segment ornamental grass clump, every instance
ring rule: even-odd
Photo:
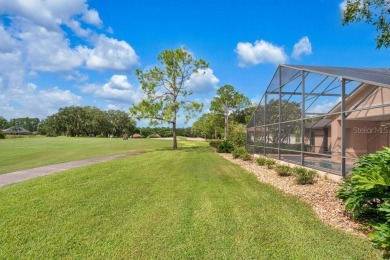
[[[290,166],[286,165],[277,165],[275,168],[275,170],[279,176],[290,176],[292,174],[292,170]]]
[[[238,147],[234,149],[232,153],[233,158],[239,158],[245,161],[249,161],[252,160],[252,157],[248,152],[245,147]]]
[[[265,161],[265,165],[266,165],[268,169],[272,169],[276,163],[276,161],[272,159],[266,159]]]
[[[247,153],[244,154],[239,157],[244,161],[251,161],[253,159],[251,154]]]
[[[238,147],[234,149],[232,153],[233,158],[238,158],[242,156],[243,155],[248,154],[248,153],[244,147]]]
[[[258,157],[260,158],[256,158],[258,159],[256,160],[259,166],[264,166],[265,164],[266,158],[264,157]]]
[[[293,171],[294,171],[294,175],[296,176],[296,182],[301,185],[312,184],[314,184],[315,180],[315,178],[318,174],[317,171],[313,170],[309,170],[305,168],[301,167],[295,167]]]

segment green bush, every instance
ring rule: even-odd
[[[248,153],[246,153],[240,156],[240,158],[244,161],[251,161],[252,159],[252,155]]]
[[[224,140],[217,139],[213,139],[208,141],[210,142],[209,143],[211,147],[215,148],[219,147],[217,146]]]
[[[232,128],[229,134],[229,139],[235,146],[240,147],[245,146],[246,142],[246,126],[242,124],[234,124],[233,123]]]
[[[0,139],[5,139],[6,135],[0,128]]]
[[[242,156],[243,155],[248,154],[247,150],[245,149],[247,148],[242,147],[238,147],[234,149],[232,153],[233,158],[238,158]]]
[[[256,158],[258,159],[256,160],[259,166],[264,166],[265,164],[266,158],[264,157],[258,157],[260,158]]]
[[[315,180],[315,178],[318,174],[317,175],[317,171],[313,170],[309,170],[305,168],[301,167],[295,167],[293,171],[296,177],[296,181],[297,183],[302,185],[309,184],[313,184]]]
[[[375,245],[385,250],[386,254],[389,254],[390,248],[390,172],[390,148],[385,148],[377,152],[358,158],[357,167],[353,167],[351,175],[339,186],[338,197],[343,200],[347,211],[351,213],[354,218],[363,220],[368,223],[372,224],[376,231],[370,235]]]
[[[386,258],[390,258],[390,210],[390,204],[388,203],[382,203],[379,208],[378,211],[386,213],[385,214],[385,222],[373,226],[376,231],[370,234],[370,237],[375,245],[377,247],[385,250],[385,256]]]
[[[276,163],[276,161],[272,159],[266,159],[265,161],[265,165],[266,165],[268,169],[272,169]]]
[[[234,146],[231,142],[226,140],[227,141],[223,140],[225,141],[220,142],[217,148],[217,152],[220,153],[230,153],[234,150]]]
[[[279,176],[290,176],[291,174],[291,167],[287,165],[277,165],[275,169],[275,170]]]

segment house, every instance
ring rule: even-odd
[[[31,132],[21,127],[12,127],[10,128],[1,130],[6,134],[16,134],[14,135],[23,134],[31,134]]]
[[[359,156],[375,152],[385,146],[390,146],[390,69],[369,69],[291,65],[280,65],[263,96],[247,127],[247,149],[253,153],[260,153],[264,155],[306,166],[316,168],[345,176],[351,169]],[[290,136],[301,139],[292,144]]]

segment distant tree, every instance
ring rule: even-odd
[[[375,26],[378,34],[376,38],[377,47],[378,49],[382,47],[388,48],[390,45],[390,1],[388,0],[348,0],[345,9],[343,13],[342,24],[347,25],[353,22],[357,22],[364,21]]]
[[[281,100],[281,117],[280,121],[283,122],[289,121],[293,121],[286,124],[283,124],[280,133],[280,139],[281,143],[285,143],[289,135],[297,131],[300,127],[300,123],[295,121],[301,118],[301,111],[300,104],[296,102],[290,102],[286,100]],[[265,124],[271,124],[279,122],[279,100],[275,99],[272,99],[267,102],[266,109],[266,119]],[[267,138],[269,143],[277,144],[279,140],[279,130],[275,127],[269,127],[267,131]]]
[[[136,129],[136,123],[129,115],[129,114],[123,111],[117,110],[110,110],[105,113],[108,117],[109,125],[110,131],[109,129],[110,134],[112,134],[117,137],[121,136],[126,133],[130,135],[134,134]]]
[[[255,110],[256,110],[256,106],[251,104],[243,109],[235,111],[231,114],[231,119],[237,123],[247,125],[249,122]]]
[[[211,118],[211,114],[203,114],[198,120],[194,122],[191,129],[192,133],[198,136],[205,138],[205,139],[210,138],[213,134],[213,129],[212,125],[213,119]]]
[[[194,122],[191,129],[191,133],[194,135],[206,138],[217,138],[217,137],[222,135],[224,128],[224,120],[222,115],[221,114],[211,113],[207,113],[199,117],[197,121]]]
[[[40,125],[39,132],[46,135],[51,136],[65,135],[68,136],[95,136],[99,135],[104,136],[112,135],[116,137],[122,137],[126,132],[129,136],[134,133],[136,128],[136,122],[130,118],[129,114],[123,111],[115,110],[110,110],[105,112],[95,107],[85,106],[87,107],[80,107],[72,106],[70,107],[60,108],[58,112],[46,118]]]
[[[31,132],[36,132],[38,129],[39,124],[40,126],[40,122],[39,118],[33,118],[26,117],[22,118],[19,118],[11,119],[9,123],[9,126],[13,127],[18,129],[23,128]]]
[[[210,110],[223,115],[224,117],[224,140],[228,139],[227,138],[229,125],[229,115],[242,109],[246,107],[250,104],[250,100],[242,94],[236,91],[233,86],[229,85],[225,85],[217,90],[217,95],[212,101]]]
[[[9,123],[4,117],[0,116],[0,129],[5,129],[9,127]]]
[[[203,59],[194,60],[193,56],[185,49],[165,50],[158,55],[158,59],[163,67],[156,67],[143,71],[139,69],[135,72],[141,84],[141,87],[145,95],[145,99],[141,101],[138,105],[133,105],[130,109],[131,114],[139,119],[144,118],[149,119],[150,125],[156,125],[160,123],[168,123],[172,125],[173,141],[173,150],[177,149],[177,135],[176,130],[179,111],[183,111],[187,121],[202,109],[202,104],[188,99],[192,92],[186,83],[192,74],[208,67],[208,65]]]

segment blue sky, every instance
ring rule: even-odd
[[[137,103],[143,97],[134,73],[137,68],[143,69],[157,65],[157,55],[165,49],[188,48],[196,58],[204,58],[211,66],[202,76],[196,74],[188,84],[194,91],[194,98],[205,103],[205,112],[218,87],[230,84],[255,102],[259,101],[279,63],[355,67],[389,67],[390,53],[388,49],[377,50],[374,39],[376,34],[374,27],[363,23],[341,26],[342,0],[294,1],[271,0],[267,1],[253,0],[210,1],[136,0],[127,1],[43,0],[0,0],[0,115],[8,119],[27,116],[43,118],[57,111],[60,107],[72,105],[87,105],[96,106],[104,110],[111,109],[128,110],[132,103]],[[191,122],[185,125],[181,119],[180,126],[190,126]]]

